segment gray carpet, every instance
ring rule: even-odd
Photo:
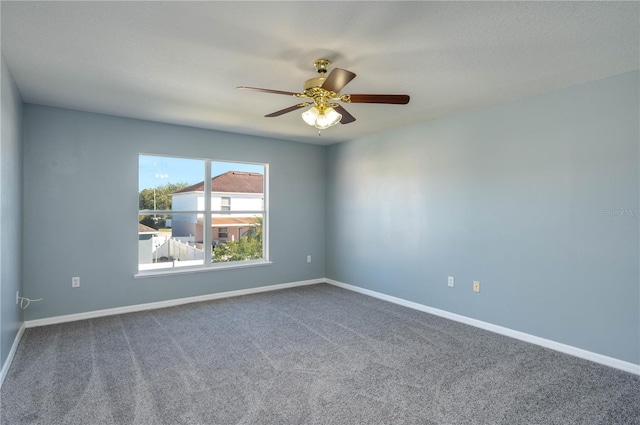
[[[324,284],[26,330],[1,392],[1,424],[457,424],[640,424],[640,377],[403,307]]]

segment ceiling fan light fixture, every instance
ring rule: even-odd
[[[316,105],[303,113],[302,112],[302,117],[305,122],[309,125],[319,129],[325,129],[335,125],[339,123],[343,116],[340,114],[331,107],[326,107],[322,113]]]
[[[319,109],[315,106],[313,106],[313,107],[302,113],[302,117],[305,122],[306,123],[311,126],[314,126],[317,118],[320,114]]]
[[[237,87],[239,89],[290,96],[308,100],[303,102],[265,115],[265,117],[275,117],[311,106],[308,110],[302,113],[302,118],[306,124],[321,130],[334,126],[339,123],[346,124],[355,122],[356,118],[349,113],[343,106],[336,102],[342,102],[350,104],[357,103],[390,104],[403,105],[409,103],[410,95],[398,94],[341,94],[342,89],[357,76],[354,72],[339,68],[335,68],[327,74],[331,61],[324,59],[319,59],[314,62],[315,67],[320,76],[308,79],[303,85],[303,91],[299,93],[286,91],[244,86]]]

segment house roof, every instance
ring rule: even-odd
[[[215,177],[211,180],[213,192],[255,193],[263,193],[264,181],[264,176],[258,173],[235,171],[229,171]],[[192,185],[184,188],[173,193],[174,194],[198,191],[204,191],[204,181]]]
[[[158,230],[155,229],[140,223],[138,223],[138,232],[141,233],[158,233]]]
[[[253,217],[212,217],[212,226],[218,227],[222,226],[222,227],[226,226],[230,227],[239,226],[257,226],[256,219]]]

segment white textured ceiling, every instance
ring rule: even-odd
[[[179,2],[1,2],[2,52],[25,102],[312,143],[329,144],[584,82],[639,68],[640,2]],[[296,99],[278,95],[239,91],[234,88],[243,85],[299,92],[305,79],[316,76],[312,63],[317,58],[329,58],[338,66],[358,74],[342,93],[406,93],[412,97],[409,106],[359,104],[345,105],[358,121],[324,130],[321,137],[294,112],[275,118],[263,118],[265,114],[296,104]]]

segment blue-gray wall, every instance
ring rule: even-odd
[[[35,319],[102,309],[324,277],[324,246],[325,150],[319,146],[205,130],[27,104],[24,108],[24,293],[31,298],[46,298],[43,302],[32,304],[25,312],[25,320]],[[270,163],[270,258],[274,264],[267,266],[139,279],[133,279],[137,269],[137,214],[138,156],[141,152],[253,162]],[[81,276],[81,288],[71,288],[71,276]],[[312,255],[313,263],[306,263],[306,255]]]
[[[21,139],[22,99],[3,58],[0,54],[1,99],[0,174],[0,368],[4,365],[12,345],[23,320],[21,311],[15,303],[15,292],[21,289],[21,270],[22,182],[22,144]]]
[[[23,113],[24,175],[23,290],[26,296],[46,298],[25,311],[25,320],[315,278],[324,276],[624,360],[640,364],[639,102],[639,72],[633,72],[505,104],[371,136],[328,148],[25,104]],[[137,154],[141,152],[271,163],[271,266],[163,277],[136,279]],[[2,206],[10,206],[15,228],[20,206],[3,201],[7,195],[19,200],[20,116],[19,96],[3,67]],[[5,309],[19,284],[19,269],[12,269],[15,284],[5,286],[5,217],[3,208],[2,360],[21,320],[17,309]],[[11,104],[10,136],[5,136],[5,102]],[[482,293],[471,292],[471,280],[482,281]],[[71,289],[70,278],[81,275],[81,288]],[[457,279],[455,288],[445,286],[449,274]],[[16,160],[5,169],[5,150]],[[5,182],[5,172],[14,178],[16,185]],[[306,254],[313,255],[314,263],[306,264]],[[14,88],[7,96],[6,84]]]
[[[516,101],[330,146],[327,155],[327,277],[344,282],[624,360],[640,365],[639,138],[639,72],[632,72]],[[481,281],[481,293],[472,293],[472,280]],[[455,288],[447,288],[447,276],[455,277]]]

